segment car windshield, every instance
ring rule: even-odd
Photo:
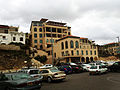
[[[97,66],[93,66],[89,69],[97,69]]]
[[[50,71],[53,72],[58,72],[59,71],[58,68],[54,67],[50,68]]]
[[[13,74],[11,78],[14,80],[25,79],[27,79],[31,77],[27,74],[21,73],[23,74],[18,73],[20,74]]]

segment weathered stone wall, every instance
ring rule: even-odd
[[[0,45],[0,50],[20,50],[20,47],[19,46],[11,45]]]

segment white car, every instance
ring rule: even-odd
[[[102,68],[102,66],[98,65],[94,66],[92,66],[89,70],[89,75],[95,74],[99,74],[106,73],[107,72],[107,68]]]
[[[49,68],[54,66],[51,64],[46,64],[42,66],[41,65],[40,69],[43,68]]]
[[[83,64],[81,65],[82,67],[85,71],[89,71],[89,70],[91,66],[90,64]]]

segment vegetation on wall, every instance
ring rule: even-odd
[[[38,60],[39,62],[44,63],[47,61],[47,57],[48,56],[44,55],[43,56],[37,55],[34,59]]]

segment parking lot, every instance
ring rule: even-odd
[[[88,72],[82,72],[84,73],[73,74],[67,75],[67,76],[66,80],[61,82],[57,81],[51,83],[43,82],[43,84],[41,90],[120,90],[120,73],[110,73],[99,75],[94,75],[90,76]]]

